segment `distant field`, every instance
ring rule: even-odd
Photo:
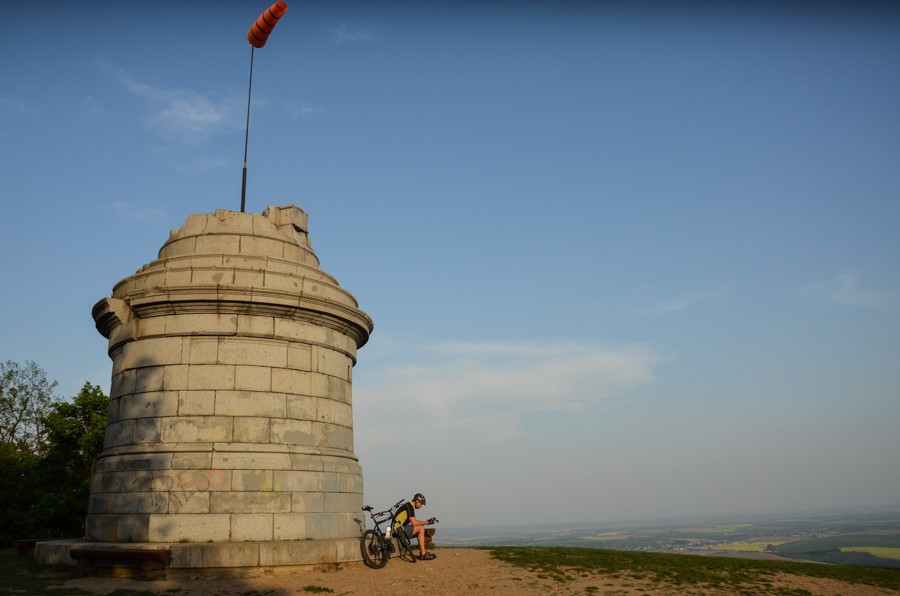
[[[606,532],[584,537],[585,540],[610,541],[613,540],[621,540],[626,539],[632,536],[632,534],[626,532],[618,531],[614,531],[612,532]]]
[[[766,541],[764,542],[734,542],[718,545],[712,550],[735,552],[766,552],[768,546],[779,546],[785,543],[784,541],[778,542]]]
[[[900,549],[900,534],[851,534],[808,540],[790,542],[782,545],[777,549],[779,553],[789,555],[828,550],[842,550],[857,547],[871,548],[875,547],[893,549]]]
[[[841,552],[866,552],[882,558],[892,559],[896,559],[900,560],[900,548],[881,547],[855,546],[853,547],[845,547],[841,548]]]
[[[731,525],[719,525],[700,527],[679,527],[674,529],[674,531],[680,534],[725,534],[734,533],[753,526],[750,524],[733,524]]]

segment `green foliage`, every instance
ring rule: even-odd
[[[570,581],[576,573],[600,573],[614,577],[629,577],[650,580],[670,587],[687,586],[706,586],[722,590],[744,591],[768,583],[774,575],[780,573],[831,579],[858,584],[865,584],[893,590],[900,590],[900,570],[875,568],[717,557],[565,547],[488,547],[493,557],[522,567],[562,582]]]
[[[52,401],[49,392],[56,384],[47,382],[45,374],[33,362],[23,367],[8,362],[2,365],[3,384],[0,388],[4,400],[0,402],[0,418],[6,426],[5,437],[16,440],[0,440],[0,546],[14,539],[72,537],[83,537],[83,525],[90,493],[90,478],[93,464],[102,449],[107,419],[108,400],[99,387],[87,382],[72,402]],[[40,412],[39,420],[23,425],[22,421],[36,413]],[[23,400],[32,404],[25,408]]]
[[[0,363],[0,443],[14,444],[21,449],[40,454],[45,446],[44,426],[43,421],[55,400],[53,393],[57,383],[48,381],[45,372],[33,362],[29,361],[23,366],[11,361]]]

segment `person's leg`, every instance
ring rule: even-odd
[[[420,552],[420,555],[424,555],[426,551],[425,548],[425,526],[414,526],[413,531],[415,538],[417,539]]]

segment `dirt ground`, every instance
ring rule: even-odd
[[[276,596],[303,594],[389,594],[393,596],[464,594],[531,595],[606,594],[627,595],[668,594],[721,595],[733,593],[681,587],[664,587],[646,580],[607,577],[601,574],[588,575],[563,583],[491,558],[488,551],[471,549],[437,549],[437,559],[412,563],[393,557],[382,570],[372,570],[360,563],[342,565],[339,569],[303,571],[267,574],[255,577],[240,577],[194,576],[145,581],[110,577],[83,577],[66,581],[64,588],[77,588],[97,594],[109,594],[117,590],[131,590],[169,595]],[[743,594],[773,594],[806,593],[824,596],[868,596],[898,594],[898,592],[834,581],[785,575],[777,578],[770,588],[742,591]]]

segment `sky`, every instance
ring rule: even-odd
[[[798,511],[817,508],[900,505],[900,9],[887,3],[569,2],[294,2],[254,61],[248,161],[247,212],[260,213],[269,205],[295,204],[310,214],[310,237],[323,268],[353,294],[376,326],[353,371],[355,451],[364,470],[366,503],[382,508],[422,491],[442,526],[573,523]],[[119,281],[154,259],[167,236],[191,214],[239,209],[250,57],[245,31],[269,2],[41,2],[18,0],[0,4],[0,170],[2,185],[3,290],[0,294],[0,361],[35,361],[70,399],[87,380],[109,390],[107,342],[95,329],[90,310]]]

